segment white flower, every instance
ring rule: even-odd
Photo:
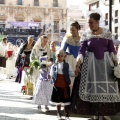
[[[120,65],[118,65],[114,67],[114,75],[118,78],[120,78]]]
[[[39,70],[42,75],[43,73],[45,72],[41,69]]]
[[[44,64],[45,65],[49,65],[49,62],[45,60],[41,60],[43,61],[39,64],[43,65]]]

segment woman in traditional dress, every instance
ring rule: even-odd
[[[83,65],[80,69],[81,76],[76,81],[74,85],[74,89],[72,94],[72,98],[71,109],[74,112],[83,115],[91,115],[95,116],[91,119],[94,120],[108,120],[110,119],[109,115],[114,115],[118,112],[120,111],[120,97],[118,87],[118,83],[114,81],[114,77],[112,75],[112,67],[116,64],[117,64],[116,52],[113,44],[112,35],[110,31],[105,28],[103,28],[99,26],[100,14],[98,13],[91,13],[89,16],[88,24],[89,24],[90,29],[86,30],[83,34],[81,38],[81,42],[80,47],[79,54],[77,58],[77,63],[76,67],[78,68],[81,63]]]
[[[5,69],[6,65],[6,50],[7,42],[7,38],[3,38],[1,42],[0,43],[0,67],[4,67]]]
[[[18,68],[18,72],[15,82],[17,82],[21,83],[22,71],[23,67],[28,66],[29,66],[30,60],[30,56],[32,49],[34,45],[33,36],[29,36],[27,40],[27,43],[26,43],[21,47],[17,57],[15,66]],[[24,57],[23,55],[24,53]]]
[[[73,70],[74,71],[75,71],[76,61],[77,55],[78,57],[78,53],[80,46],[80,35],[79,34],[80,26],[78,22],[75,22],[71,24],[70,29],[70,33],[72,34],[68,35],[66,34],[65,38],[63,40],[61,45],[61,49],[63,49],[66,53],[67,54],[66,58],[66,62],[68,62],[72,68]],[[73,81],[74,83],[74,78],[71,78],[71,84],[70,87],[72,91]]]
[[[7,79],[10,79],[16,75],[15,72],[15,68],[16,70],[15,65],[15,52],[13,48],[13,45],[9,42],[7,43],[6,52],[7,56],[6,65],[6,73]]]
[[[30,57],[30,61],[35,60],[39,60],[40,58],[40,57],[48,55],[47,56],[49,60],[50,58],[50,48],[48,42],[49,39],[48,38],[46,35],[44,35],[40,37],[39,38],[35,44],[31,53]],[[35,85],[39,76],[39,70],[38,69],[34,69],[32,75],[32,81]]]

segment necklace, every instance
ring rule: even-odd
[[[99,29],[99,26],[96,30],[91,30],[96,34]]]

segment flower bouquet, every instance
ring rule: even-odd
[[[33,73],[34,68],[37,69],[39,68],[40,64],[41,63],[37,60],[32,60],[29,65],[30,66],[29,73],[31,76]]]
[[[114,77],[114,81],[120,81],[120,65],[116,65],[118,66],[115,66],[113,70],[114,72],[113,71]]]

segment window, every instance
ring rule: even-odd
[[[106,13],[105,16],[105,20],[108,20],[108,13]]]
[[[84,25],[80,25],[81,29],[85,28],[84,27]]]
[[[108,21],[105,20],[105,25],[108,25]]]
[[[115,37],[115,39],[118,39],[118,34],[116,34]]]
[[[23,1],[22,0],[18,0],[18,5],[22,5],[23,3]]]
[[[5,0],[0,0],[0,4],[5,4]]]
[[[115,27],[115,39],[118,39],[118,27]]]
[[[34,0],[34,6],[39,6],[39,0]]]
[[[118,27],[115,27],[115,33],[118,34]]]
[[[96,2],[89,5],[89,11],[90,11],[99,7],[99,1]]]
[[[118,17],[118,10],[115,10],[115,17]]]
[[[54,33],[58,33],[59,31],[59,21],[54,21]]]
[[[108,25],[108,13],[105,13],[105,25]]]
[[[117,23],[118,23],[118,19],[115,19],[114,22]]]
[[[53,7],[58,7],[58,0],[53,0]]]

